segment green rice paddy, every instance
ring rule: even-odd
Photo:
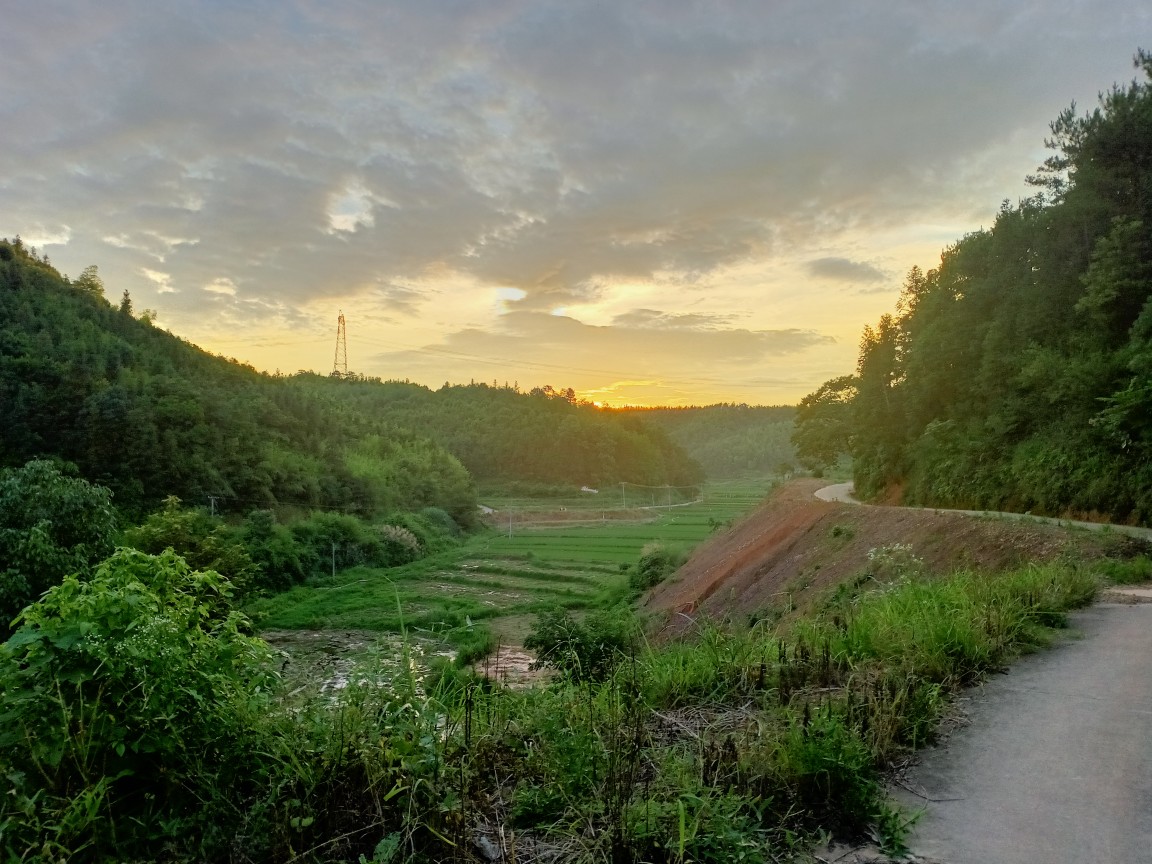
[[[518,642],[538,612],[558,608],[581,610],[609,604],[627,593],[627,576],[622,567],[636,562],[644,545],[654,541],[689,550],[722,526],[752,510],[771,489],[771,481],[745,481],[705,485],[699,501],[670,507],[629,509],[588,506],[570,507],[548,500],[521,501],[492,499],[491,529],[455,550],[401,567],[384,570],[358,567],[296,587],[284,593],[255,602],[248,608],[261,627],[276,629],[402,631],[459,645],[489,631],[505,641]],[[511,537],[504,520],[511,515]]]

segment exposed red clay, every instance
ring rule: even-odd
[[[840,504],[816,500],[813,493],[827,481],[802,478],[783,487],[743,521],[703,544],[678,572],[651,590],[642,603],[644,610],[663,615],[672,634],[681,631],[699,616],[720,620],[738,620],[775,606],[804,606],[812,596],[866,571],[869,551],[897,544],[908,545],[929,574],[943,574],[967,566],[993,573],[1032,561],[1050,561],[1075,545],[1083,556],[1118,554],[1121,547],[1139,542],[1116,536],[1091,535],[1054,526],[920,510]]]

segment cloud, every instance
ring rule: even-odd
[[[701,313],[674,313],[648,309],[636,309],[615,316],[612,321],[612,326],[626,328],[680,330],[713,330],[728,325],[738,317],[734,315],[711,314]]]
[[[829,280],[853,283],[872,283],[885,281],[890,278],[888,274],[872,265],[841,257],[824,257],[807,262],[807,270],[809,274],[815,277]]]
[[[403,315],[410,316],[415,315],[430,296],[430,292],[415,287],[388,283],[379,286],[374,290],[375,299],[379,300],[385,312],[393,312]]]
[[[47,227],[42,224],[36,224],[25,230],[22,239],[25,244],[33,248],[41,248],[47,246],[54,246],[67,245],[71,238],[72,233],[69,225],[59,225],[55,227]]]
[[[224,277],[217,277],[202,286],[202,290],[209,293],[233,296],[237,295],[237,286],[230,278]]]
[[[178,290],[172,285],[172,275],[168,273],[142,267],[139,272],[155,285],[157,294],[167,294],[174,293]]]
[[[566,386],[587,387],[607,374],[615,378],[716,383],[731,376],[745,377],[750,367],[801,354],[832,342],[827,335],[799,329],[767,330],[588,325],[571,317],[531,311],[514,311],[501,317],[495,329],[470,328],[448,334],[441,344],[409,347],[377,355],[370,360],[373,370],[404,368],[417,375],[427,366],[452,358],[465,368],[531,369],[537,380],[565,381]]]
[[[327,214],[329,223],[328,233],[343,232],[353,232],[361,227],[371,228],[375,223],[374,206],[374,196],[357,180],[330,197]]]
[[[706,273],[756,256],[781,254],[780,242],[815,229],[842,231],[864,219],[877,225],[950,193],[958,162],[1052,111],[1034,104],[1079,17],[1116,22],[1097,42],[1135,14],[1073,2],[1058,29],[1035,3],[1010,12],[988,1],[950,12],[947,36],[929,7],[899,2],[866,9],[814,3],[761,9],[735,2],[707,8],[685,3],[609,5],[554,0],[537,4],[495,3],[483,11],[438,4],[381,10],[372,4],[295,4],[261,11],[221,4],[208,17],[190,3],[169,10],[128,1],[68,23],[55,11],[31,12],[0,38],[8,87],[0,88],[1,172],[11,178],[6,191],[31,201],[31,182],[48,208],[80,212],[78,231],[138,239],[143,225],[166,237],[197,237],[213,251],[206,256],[137,239],[152,255],[171,255],[180,280],[203,284],[224,258],[241,265],[248,291],[300,300],[318,293],[365,289],[379,279],[416,278],[429,266],[449,266],[490,283],[522,288],[534,308],[592,298],[611,280],[652,278],[658,272]],[[51,44],[26,36],[60,26]],[[39,98],[25,98],[34,79]],[[89,25],[106,41],[88,39]]]
[[[329,303],[383,300],[399,317],[424,314],[429,294],[448,280],[478,294],[515,289],[505,308],[531,315],[584,304],[610,304],[625,342],[665,331],[698,340],[703,352],[723,343],[754,353],[808,331],[799,315],[777,330],[731,328],[734,321],[777,305],[772,273],[799,272],[869,288],[884,268],[906,267],[866,247],[877,236],[903,251],[902,237],[932,223],[958,237],[991,213],[1036,163],[1047,122],[1073,99],[1089,105],[1097,91],[1131,75],[1132,35],[1152,27],[1152,10],[1119,0],[1068,0],[1054,16],[1048,3],[902,1],[862,3],[641,2],[618,4],[563,0],[381,4],[364,0],[254,4],[113,0],[100,4],[32,4],[0,31],[0,234],[62,238],[52,260],[73,273],[96,261],[108,285],[146,297],[163,289],[217,286],[215,302],[205,309],[203,290],[165,295],[163,314],[177,332],[238,314],[240,298],[300,315]],[[726,286],[729,308],[687,313],[688,295],[734,269],[752,273],[745,287]],[[682,286],[658,299],[620,300],[621,285]],[[467,330],[441,306],[435,311],[447,344]],[[577,330],[601,351],[618,347],[598,330]],[[819,258],[825,249],[860,249],[862,258]],[[474,330],[515,335],[477,317]],[[544,339],[547,332],[534,324],[520,339]],[[171,279],[161,284],[143,273],[160,267]]]

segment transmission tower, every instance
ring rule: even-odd
[[[333,376],[342,375],[346,376],[348,372],[347,361],[346,329],[344,316],[341,310],[338,319],[336,345],[334,363],[332,374]]]

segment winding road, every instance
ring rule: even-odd
[[[1070,616],[1073,636],[1053,650],[1026,657],[1008,671],[965,694],[966,724],[942,745],[922,752],[921,759],[892,791],[895,798],[921,814],[909,841],[914,860],[956,864],[1150,864],[1152,860],[1152,608],[1150,588],[1133,588],[1107,594],[1118,602],[1104,602]],[[848,483],[817,491],[822,500],[855,503]],[[1112,525],[1112,529],[1151,539],[1152,531]],[[1071,523],[1099,530],[1093,523]]]

